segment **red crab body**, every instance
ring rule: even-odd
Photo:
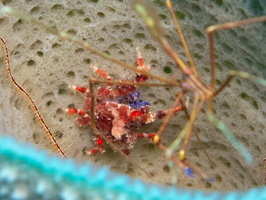
[[[132,85],[110,85],[102,87],[97,90],[96,95],[94,114],[96,128],[100,134],[95,134],[96,147],[86,152],[89,154],[94,154],[105,151],[103,141],[103,137],[113,144],[121,151],[127,155],[129,153],[129,149],[132,148],[137,139],[145,137],[151,139],[156,135],[153,133],[147,134],[143,133],[133,132],[132,130],[154,122],[156,118],[159,119],[166,115],[167,111],[159,111],[156,113],[151,112],[149,103],[145,101],[136,101],[136,100],[140,94],[137,90],[136,86]],[[75,120],[79,126],[85,126],[90,124],[91,117],[90,116],[91,98],[93,94],[85,87],[71,86],[71,88],[80,92],[85,93],[85,104],[84,109],[81,110],[76,108],[66,109],[67,113],[72,114],[78,114],[80,117]],[[96,67],[92,67],[99,76],[107,80],[112,80],[112,78],[104,71]],[[147,70],[151,69],[147,64],[145,66],[137,48],[138,56],[138,64],[137,68]],[[135,77],[135,82],[142,82],[148,79],[148,77],[137,73]],[[180,105],[174,110],[176,112],[182,109]]]
[[[149,106],[146,106],[138,109],[134,109],[127,105],[121,104],[114,102],[107,102],[99,104],[95,107],[95,120],[97,129],[110,141],[116,145],[120,149],[124,152],[128,152],[128,149],[132,148],[138,137],[138,133],[132,131],[133,128],[137,128],[150,123],[154,122],[155,118],[155,114],[151,112]]]

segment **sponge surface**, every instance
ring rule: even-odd
[[[32,97],[45,121],[68,157],[73,157],[81,161],[88,160],[109,166],[114,170],[144,179],[148,181],[164,184],[171,184],[171,174],[167,165],[167,161],[160,150],[143,140],[137,143],[130,156],[131,163],[108,147],[105,154],[93,156],[84,155],[84,151],[94,147],[92,139],[93,133],[89,127],[79,128],[75,123],[73,117],[65,114],[63,108],[71,106],[83,108],[83,96],[67,89],[67,85],[87,86],[89,77],[95,76],[89,66],[95,65],[109,72],[111,76],[121,79],[134,78],[134,73],[114,64],[104,60],[67,41],[59,39],[32,24],[13,17],[0,14],[0,36],[4,38],[8,46],[12,71],[15,78]],[[194,135],[191,140],[188,158],[216,181],[206,184],[202,183],[199,179],[192,179],[182,173],[178,172],[178,184],[185,187],[217,189],[222,190],[244,189],[263,184],[263,173],[262,160],[266,154],[264,137],[266,112],[265,103],[266,89],[261,86],[242,79],[236,78],[220,95],[215,98],[215,110],[217,115],[251,152],[255,159],[253,165],[247,165],[239,154],[216,128],[208,122],[205,113],[205,106],[195,125],[200,137],[210,156],[217,166],[212,168]],[[21,2],[3,0],[0,6],[7,5],[30,14],[44,23],[57,28],[90,43],[99,49],[108,53],[131,64],[136,65],[136,58],[135,47],[139,47],[143,55],[144,60],[152,66],[151,73],[171,79],[180,79],[180,73],[176,68],[174,62],[167,56],[158,43],[147,30],[145,25],[129,2],[120,0],[113,1],[101,0],[75,1],[26,1]],[[265,14],[263,3],[252,1],[240,1],[236,3],[224,1],[204,1],[200,2],[192,1],[175,1],[174,6],[203,82],[208,84],[210,79],[208,51],[208,39],[204,29],[210,25],[249,18]],[[265,22],[234,29],[219,31],[216,35],[216,67],[217,71],[216,82],[218,87],[226,78],[229,69],[245,71],[266,79],[266,68],[265,63],[266,51],[265,36],[266,31]],[[48,137],[40,126],[29,104],[23,95],[18,92],[9,80],[5,70],[3,53],[1,53],[0,79],[1,83],[0,110],[0,131],[12,134],[21,140],[33,143],[40,147],[54,151]],[[171,108],[178,88],[168,88],[140,87],[141,99],[150,102],[153,111]],[[168,11],[165,7],[163,1],[150,1],[159,14],[167,38],[181,58],[188,62]],[[163,136],[166,144],[169,145],[181,130],[187,120],[183,113],[179,113],[173,118]],[[147,132],[156,132],[162,123],[158,121],[140,130]],[[166,74],[163,70],[165,66],[171,67],[172,72]],[[144,173],[138,166],[147,171],[153,178]],[[193,93],[188,93],[189,98],[193,98]]]

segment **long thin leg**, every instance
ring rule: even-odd
[[[60,32],[53,28],[48,26],[37,20],[33,17],[32,16],[23,14],[18,11],[7,6],[5,6],[1,8],[0,13],[6,13],[15,16],[19,18],[33,23],[44,29],[48,32],[59,37],[60,38],[70,41],[99,56],[105,59],[131,70],[136,72],[137,73],[142,74],[160,81],[166,83],[168,83],[174,86],[178,86],[179,84],[172,80],[164,78],[154,75],[150,73],[145,70],[136,68],[137,67],[128,64],[122,61],[115,58],[108,54],[98,50],[98,49],[88,43],[81,40],[78,40],[77,37],[73,37],[68,34],[64,32]]]
[[[182,71],[182,72],[186,74],[190,74],[192,72],[191,71],[185,64],[181,59],[175,52],[170,45],[163,35],[163,29],[159,23],[159,21],[158,16],[154,13],[156,13],[147,2],[140,0],[133,0],[132,2],[135,7],[135,8],[140,14],[145,21],[153,36],[157,39],[169,56],[173,58],[178,65]]]
[[[166,83],[167,84],[155,83],[138,82],[123,80],[121,83],[121,80],[103,80],[99,79],[91,78],[91,82],[96,83],[104,83],[110,85],[126,85],[143,86],[147,86],[162,87],[173,86],[173,85]]]
[[[192,109],[192,113],[190,118],[189,120],[183,129],[179,134],[178,136],[170,146],[167,150],[166,152],[166,156],[168,157],[172,155],[173,151],[175,151],[178,147],[181,142],[181,141],[185,136],[186,134],[190,134],[191,130],[196,119],[201,109],[205,99],[199,99],[201,98],[197,95],[195,95]],[[185,152],[181,152],[180,158],[181,160],[185,159]]]
[[[251,19],[243,20],[236,22],[230,22],[222,24],[214,25],[207,28],[206,30],[209,37],[210,58],[211,74],[211,81],[209,89],[213,91],[215,87],[215,48],[214,41],[213,32],[224,29],[229,29],[246,25],[253,23],[256,23],[266,21],[266,16],[262,16],[262,17],[253,18]],[[222,132],[230,142],[244,158],[246,162],[251,163],[253,159],[252,156],[246,148],[230,131],[225,125],[222,121],[215,117],[213,111],[213,103],[212,98],[210,101],[209,99],[209,104],[207,113],[207,117],[210,122],[214,124],[217,128],[221,130]],[[233,78],[233,77],[238,76],[252,81],[259,84],[266,86],[266,80],[249,74],[245,72],[239,71],[229,71],[229,75],[228,77],[218,90],[215,91],[212,96],[214,97],[220,93],[229,83]]]
[[[157,140],[158,139],[162,136],[161,135],[165,129],[168,123],[173,116],[174,114],[175,108],[180,104],[180,100],[181,100],[184,94],[183,91],[181,94],[180,92],[176,98],[176,101],[175,101],[173,106],[167,114],[165,119],[163,123],[157,133],[157,138],[158,136]]]
[[[173,164],[174,164],[180,168],[182,172],[184,172],[191,177],[195,178],[193,177],[195,176],[191,174],[193,173],[198,174],[201,178],[201,180],[205,181],[209,181],[208,176],[194,165],[189,161],[187,159],[181,160],[175,155],[173,154],[172,153],[169,157],[169,159],[172,161],[169,161],[168,166],[170,167],[172,174],[172,183],[175,184],[177,183],[177,176],[176,171],[177,170],[173,171]],[[157,146],[166,154],[168,149],[166,146],[161,143],[157,143]],[[189,173],[185,170],[188,169],[191,171]]]
[[[163,123],[157,133],[154,138],[154,143],[161,142],[160,137],[163,132],[165,129],[168,123],[172,117],[174,113],[174,111],[177,105],[181,103],[182,108],[184,111],[188,119],[189,120],[190,120],[190,116],[185,105],[182,102],[182,98],[184,94],[185,93],[179,93],[174,104],[173,109],[172,108],[168,114],[167,114],[165,119]],[[204,146],[203,146],[198,134],[197,133],[194,127],[192,125],[192,129],[196,136],[207,158],[213,167],[214,166],[215,166],[214,162],[211,160]],[[185,139],[185,141],[180,152],[183,154],[186,152],[188,145],[189,139],[190,141],[190,135],[192,134],[186,134]]]
[[[207,114],[208,120],[213,123],[216,127],[220,129],[226,137],[231,143],[239,152],[244,158],[245,158],[246,162],[251,163],[253,159],[251,155],[246,148],[227,128],[224,123],[215,117],[213,111],[213,103],[210,99]],[[229,83],[232,79],[236,76],[249,80],[261,85],[266,86],[266,80],[259,77],[254,76],[246,72],[230,70],[228,78],[226,80],[219,89],[215,92],[213,96],[215,96],[219,94]]]
[[[191,131],[188,131],[185,136],[184,138],[183,147],[181,150],[181,152],[185,152],[185,151],[187,148],[191,135]],[[197,94],[194,99],[193,105],[193,109],[196,109],[198,107],[199,99],[198,100],[199,96]],[[191,129],[192,130],[193,128],[193,124]],[[189,119],[190,121],[191,116]]]
[[[246,147],[235,137],[222,121],[215,117],[213,111],[213,101],[211,100],[210,99],[207,112],[207,116],[208,120],[212,123],[224,134],[227,139],[233,146],[243,157],[247,163],[251,163],[253,162],[253,158]]]
[[[140,51],[139,47],[136,48],[137,60],[137,69],[146,71],[147,72],[151,69],[150,65],[145,64]],[[106,80],[113,80],[113,78],[109,76],[109,74],[105,71],[101,69],[96,66],[91,66],[91,67],[96,74],[102,78]],[[143,82],[149,79],[147,75],[139,74],[141,73],[136,73],[135,77],[135,81],[138,82]]]
[[[186,65],[173,49],[169,43],[164,36],[163,29],[159,23],[159,21],[158,16],[154,13],[156,13],[146,1],[138,0],[133,0],[132,2],[135,7],[135,8],[140,14],[146,23],[147,26],[152,34],[158,41],[167,54],[176,62],[177,66],[181,70],[184,75],[187,75],[190,83],[195,85],[197,89],[197,90],[202,91],[206,94],[210,92],[198,78],[193,72],[191,68],[187,66]]]
[[[16,87],[19,91],[25,95],[27,99],[30,103],[31,104],[34,111],[37,116],[39,121],[45,130],[51,141],[54,147],[63,158],[67,158],[66,156],[58,144],[56,140],[53,136],[47,125],[45,123],[39,111],[34,102],[31,98],[29,94],[19,85],[13,77],[10,67],[8,51],[4,40],[0,37],[0,41],[3,47],[5,54],[6,69],[8,73],[9,77],[11,81]]]
[[[210,59],[211,73],[211,79],[210,90],[212,90],[213,91],[215,87],[215,56],[214,54],[215,50],[213,33],[218,30],[227,29],[229,29],[246,25],[253,23],[256,23],[266,21],[266,16],[262,16],[262,17],[253,18],[251,19],[243,20],[236,22],[228,22],[226,23],[209,26],[206,30],[207,33],[209,38]]]
[[[182,171],[184,171],[186,166],[193,170],[196,174],[200,174],[199,175],[202,179],[203,180],[208,181],[208,176],[203,172],[196,167],[186,159],[182,160],[181,160],[176,156],[173,154],[169,154],[168,158],[172,160]],[[164,145],[162,143],[158,143],[157,146],[164,152],[165,152],[166,156],[168,154],[169,148],[168,148]]]
[[[240,77],[244,79],[250,80],[258,84],[260,84],[264,86],[266,86],[266,80],[256,76],[250,74],[246,72],[241,71],[237,71],[231,70],[230,69],[229,74],[228,78],[225,81],[217,91],[215,91],[213,96],[215,96],[219,94],[226,86],[227,85],[229,84],[232,79],[236,76]]]
[[[172,3],[170,0],[166,0],[166,4],[168,8],[173,20],[179,35],[180,39],[185,50],[186,54],[189,59],[191,67],[195,76],[198,77],[198,72],[194,62],[193,58],[191,54],[185,38],[181,27],[177,17],[176,16],[173,8]]]
[[[209,161],[214,168],[216,166],[214,162],[211,159],[200,138],[199,135],[196,130],[193,124],[192,129],[192,130],[196,137],[204,153]],[[189,114],[186,106],[184,106],[184,104],[182,100],[180,101],[181,105],[184,109],[183,109],[188,119],[189,121],[190,119],[190,114]],[[188,141],[186,144],[184,143],[181,150],[180,151],[186,152],[188,147]],[[186,135],[186,140],[189,141],[190,139],[190,137],[189,139]]]

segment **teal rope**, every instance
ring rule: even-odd
[[[73,160],[66,160],[36,149],[30,145],[21,144],[13,139],[0,135],[0,199],[13,199],[18,200],[27,199],[67,199],[71,200],[94,199],[113,199],[117,200],[130,199],[142,199],[146,200],[157,199],[180,199],[184,200],[189,199],[197,200],[218,199],[238,199],[245,200],[254,199],[259,200],[266,199],[266,188],[262,187],[245,191],[224,193],[218,192],[209,192],[197,190],[193,190],[170,187],[166,187],[154,184],[147,184],[137,179],[130,178],[126,176],[111,171],[106,167],[98,167],[89,163],[85,164],[79,164]]]

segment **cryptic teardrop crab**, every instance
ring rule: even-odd
[[[107,80],[106,85],[99,88],[95,95],[95,104],[92,105],[92,99],[94,99],[94,95],[91,90],[86,87],[70,86],[70,88],[85,94],[85,105],[83,109],[71,108],[67,108],[66,111],[69,114],[78,114],[79,116],[76,120],[77,124],[82,127],[91,124],[92,128],[94,128],[91,122],[93,109],[95,113],[93,117],[95,122],[96,129],[98,130],[94,137],[97,146],[86,152],[89,154],[95,154],[99,152],[105,152],[103,138],[104,137],[110,142],[114,144],[117,148],[127,155],[130,153],[129,149],[132,149],[138,138],[149,138],[152,143],[155,133],[143,133],[132,131],[132,130],[154,122],[157,119],[161,119],[167,114],[168,110],[162,110],[155,113],[151,111],[149,102],[137,99],[140,95],[136,85],[127,85],[127,81],[133,82],[130,80],[120,80],[121,84],[112,84],[113,78],[106,72],[96,66],[92,66],[93,71],[101,78]],[[137,55],[137,68],[146,71],[150,70],[150,66],[145,64],[142,57],[139,48],[136,49]],[[133,83],[140,83],[147,80],[148,76],[136,73]],[[182,110],[182,106],[177,106],[174,111],[175,112]]]

